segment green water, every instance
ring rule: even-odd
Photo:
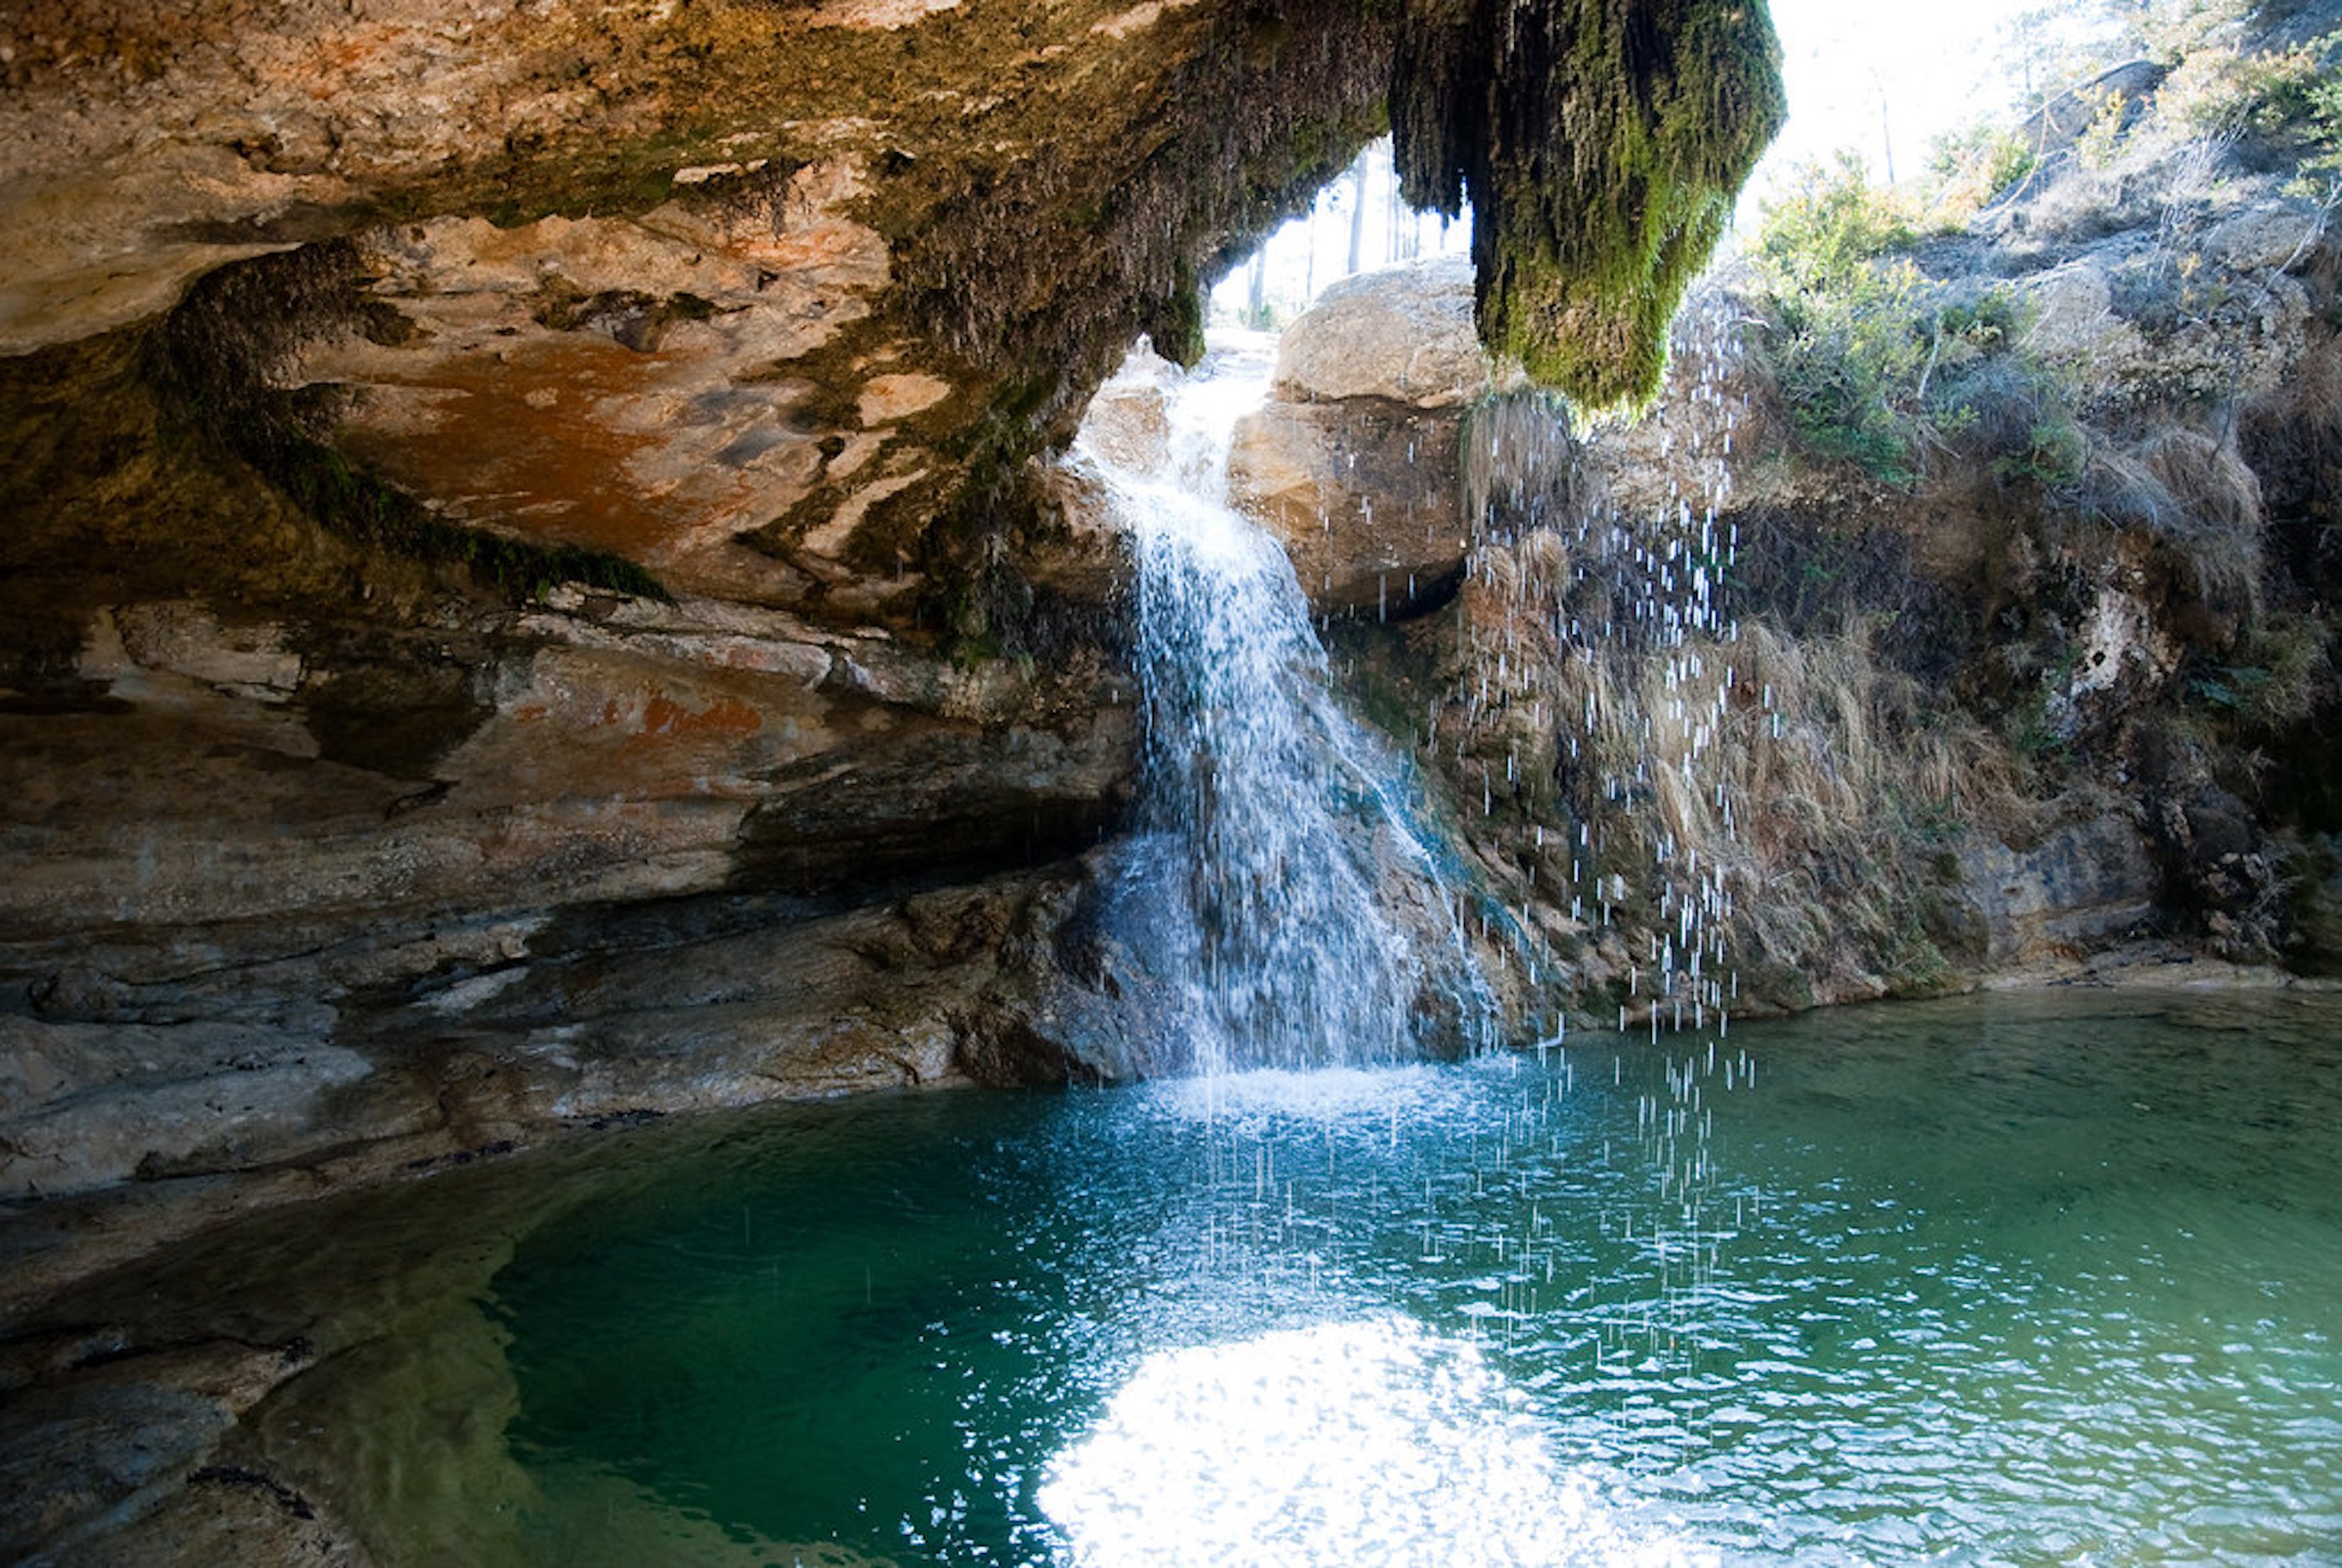
[[[2080,1563],[2342,1561],[2342,1012],[2331,998],[1962,1000],[1737,1028],[1722,1045],[1586,1039],[1557,1054],[1441,1066],[1056,1095],[964,1094],[846,1104],[758,1120],[714,1145],[686,1149],[523,1236],[486,1301],[518,1392],[504,1439],[534,1485],[516,1538],[543,1562],[640,1561],[649,1542],[720,1541],[744,1562],[1355,1563],[1607,1561]]]

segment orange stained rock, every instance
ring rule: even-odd
[[[751,704],[735,698],[718,698],[706,709],[696,712],[663,694],[652,697],[644,710],[641,736],[716,736],[744,737],[756,734],[763,728],[763,715]]]
[[[657,569],[766,514],[802,488],[787,451],[759,473],[743,473],[714,461],[689,461],[666,448],[706,439],[699,428],[662,428],[650,412],[686,402],[697,390],[668,354],[640,354],[598,335],[571,333],[513,345],[502,359],[483,353],[440,355],[381,385],[341,437],[349,453],[457,514],[551,542],[606,551]],[[644,483],[644,464],[683,472],[679,480]],[[816,460],[806,442],[806,476]]]

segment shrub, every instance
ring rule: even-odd
[[[1854,285],[1877,258],[1910,245],[1917,237],[1916,214],[1890,189],[1871,185],[1867,164],[1854,153],[1841,151],[1831,163],[1808,162],[1797,167],[1788,195],[1767,207],[1755,250],[1756,262],[1777,292],[1831,293]]]
[[[1937,192],[1935,219],[1947,225],[1963,221],[2029,177],[2040,163],[2037,147],[2023,133],[2003,125],[1983,123],[1937,139],[1929,168]]]
[[[1851,154],[1841,154],[1834,165],[1805,165],[1787,196],[1767,209],[1752,256],[1771,308],[1765,348],[1803,450],[1823,462],[1847,462],[1891,484],[1908,485],[1917,474],[1910,423],[1898,406],[1898,390],[1917,381],[1926,350],[1909,331],[1922,280],[1908,259],[1888,259],[1887,253],[1910,244],[1916,235],[1907,213],[1890,194],[1870,185],[1866,166]]]
[[[2237,648],[2230,662],[2221,663],[2204,656],[2191,659],[2181,674],[2181,689],[2187,701],[2262,728],[2297,724],[2312,716],[2327,692],[2332,673],[2323,636],[2312,620],[2298,615],[2283,617],[2258,630]]]
[[[2087,435],[2068,412],[2061,407],[2050,407],[2028,426],[2023,444],[2003,452],[1992,459],[1992,471],[2000,478],[2027,481],[2048,489],[2070,488],[2086,474],[2090,448]]]
[[[2342,32],[2334,32],[2287,50],[2251,54],[2228,42],[2207,42],[2179,58],[2158,97],[2162,114],[2185,134],[2200,135],[2249,131],[2265,136],[2293,135],[2317,141],[2332,135],[2337,103],[2333,77],[2333,57],[2342,51]]]
[[[2088,449],[2057,383],[2022,347],[2024,308],[2005,287],[1965,294],[1931,285],[1908,257],[1893,255],[1918,238],[1914,215],[1901,198],[1871,185],[1860,159],[1844,155],[1831,165],[1807,165],[1787,198],[1768,210],[1752,255],[1766,308],[1761,352],[1777,384],[1800,449],[1817,462],[1849,464],[1883,483],[1907,488],[1919,480],[1930,448],[1959,448],[1985,459],[2003,478],[2065,487],[2081,477]]]

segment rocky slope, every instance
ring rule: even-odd
[[[1237,444],[1236,494],[1290,543],[1365,703],[1444,784],[1482,878],[1482,925],[1524,1022],[1748,1012],[2085,973],[2324,974],[2333,972],[2341,693],[2334,655],[2342,332],[2332,200],[2300,173],[2324,154],[2316,129],[2232,118],[2206,133],[2207,66],[2134,68],[2127,100],[2102,89],[2054,106],[2028,177],[1957,225],[1889,223],[1828,277],[1767,236],[1679,322],[1667,384],[1648,419],[1586,424],[1541,394],[1500,389],[1476,357],[1456,280],[1436,268],[1359,281],[1295,327],[1275,399]],[[1314,367],[1315,335],[1339,321],[1374,345],[1347,381]],[[1798,211],[1842,223],[1887,198],[1837,179]],[[2332,45],[2312,15],[2291,32]],[[2249,50],[2221,68],[2252,79]]]

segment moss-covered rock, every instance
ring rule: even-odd
[[[1665,360],[1666,325],[1725,228],[1740,185],[1786,117],[1776,43],[1763,0],[1428,0],[1410,9],[1391,95],[1398,164],[1409,200],[1453,215],[1471,202],[1482,335],[1490,347],[1517,357],[1534,377],[1595,408],[1646,402],[1656,394]]]

